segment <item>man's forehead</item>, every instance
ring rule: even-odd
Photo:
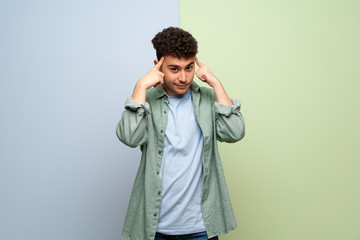
[[[169,65],[186,66],[190,64],[194,63],[195,59],[195,55],[194,57],[190,57],[185,59],[186,58],[179,58],[171,56],[165,56],[164,62],[168,65]]]

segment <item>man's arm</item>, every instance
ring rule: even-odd
[[[150,112],[149,106],[146,102],[146,90],[154,86],[162,84],[164,75],[163,73],[159,71],[164,59],[163,57],[150,71],[139,80],[135,86],[134,91],[132,97],[128,98],[125,104],[125,110],[122,114],[121,120],[119,122],[116,129],[116,133],[120,141],[127,145],[131,147],[135,147],[139,145],[143,144],[147,142],[147,136],[146,117]]]
[[[214,89],[218,103],[226,105],[233,105],[233,103],[227,94],[221,83],[217,78],[210,70],[209,68],[202,63],[201,63],[197,57],[195,57],[196,64],[197,64],[199,68],[196,72],[197,77],[202,81],[205,82]]]
[[[146,90],[152,87],[155,87],[163,84],[164,75],[165,74],[160,71],[160,69],[164,61],[164,57],[162,57],[158,63],[145,75],[136,83],[132,96],[133,100],[134,100],[140,104],[145,105],[146,95]]]
[[[230,142],[234,142],[238,141],[244,137],[245,131],[244,120],[240,111],[240,102],[237,100],[231,100],[227,94],[220,81],[216,77],[210,70],[210,69],[200,62],[196,56],[195,60],[199,68],[196,73],[197,77],[202,81],[206,83],[213,88],[216,96],[215,108],[216,116],[216,132],[217,140],[221,141]]]

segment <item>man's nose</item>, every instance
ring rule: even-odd
[[[184,82],[186,82],[186,76],[185,71],[182,71],[180,72],[179,81]]]

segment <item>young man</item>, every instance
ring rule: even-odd
[[[123,230],[123,235],[132,240],[195,239],[218,239],[217,235],[226,233],[237,227],[227,190],[220,157],[218,152],[217,141],[236,142],[244,137],[244,122],[241,114],[239,101],[229,98],[220,82],[210,70],[196,58],[197,50],[197,42],[190,33],[178,28],[169,27],[156,35],[152,41],[157,55],[158,60],[154,60],[155,66],[136,83],[132,96],[127,99],[124,112],[116,130],[118,138],[125,144],[131,147],[140,146],[142,153],[141,161],[132,192]],[[207,83],[210,87],[199,87],[193,80],[195,72],[195,63],[199,68],[195,73],[200,80]]]

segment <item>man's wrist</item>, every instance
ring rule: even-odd
[[[220,81],[218,80],[214,82],[211,86],[214,90],[218,88],[222,88],[222,85]]]
[[[135,89],[142,90],[147,90],[147,86],[141,81],[140,81],[136,83],[135,88]]]

